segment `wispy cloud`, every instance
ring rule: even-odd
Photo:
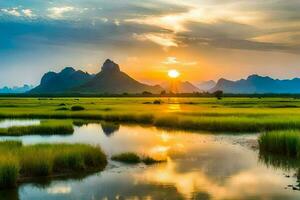
[[[0,12],[2,12],[6,14],[18,17],[22,16],[21,15],[21,14],[18,10],[18,8],[4,8],[0,10],[2,11]]]
[[[169,65],[182,65],[187,66],[196,65],[197,63],[196,61],[192,61],[188,62],[180,61],[175,57],[167,57],[162,63],[162,64]]]
[[[17,17],[28,17],[30,18],[36,16],[34,15],[32,10],[28,8],[24,9],[18,8],[20,7],[17,7],[13,8],[4,8],[0,10],[2,12],[8,15],[14,16]]]
[[[167,34],[151,33],[147,33],[145,34],[133,34],[134,38],[140,41],[150,41],[161,46],[165,48],[172,47],[178,47],[179,45],[176,41],[172,36],[173,35]]]
[[[29,17],[33,17],[36,15],[32,13],[34,12],[30,9],[22,9],[22,12],[24,16]]]
[[[48,8],[49,13],[48,17],[49,16],[50,18],[57,19],[63,18],[65,13],[71,12],[75,10],[76,9],[72,6],[65,6],[61,7],[54,7]]]

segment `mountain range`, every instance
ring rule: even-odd
[[[198,88],[203,91],[208,91],[214,87],[215,87],[217,83],[213,80],[208,80],[210,81],[205,81],[201,82],[198,84],[197,85]]]
[[[221,89],[224,93],[249,94],[255,93],[260,94],[266,93],[283,94],[295,94],[300,93],[300,78],[281,80],[272,78],[267,76],[251,75],[246,78],[235,81],[228,80],[223,78],[219,79],[217,83],[213,81],[200,82],[197,87],[188,81],[172,80],[165,82],[160,85],[148,85],[137,81],[125,73],[121,71],[120,66],[111,60],[107,59],[103,64],[99,73],[95,74],[91,74],[75,69],[71,67],[67,67],[59,72],[49,72],[44,74],[38,86],[32,89],[32,86],[26,85],[19,87],[7,88],[9,87],[0,88],[0,93],[16,93],[41,94],[73,93],[86,94],[118,94],[129,93],[134,94],[148,92],[155,94],[159,94],[163,91],[169,92],[188,93],[193,93],[205,91],[214,92]]]
[[[93,94],[97,93],[100,94],[106,93],[111,94],[134,93],[141,93],[146,91],[153,93],[159,93],[165,89],[158,85],[152,86],[138,82],[125,73],[121,71],[119,65],[108,59],[107,59],[102,66],[101,71],[95,75],[85,72],[68,67],[64,69],[59,73],[51,72],[46,73],[42,78],[39,86],[28,92],[31,94],[42,94],[65,93],[70,93]]]
[[[24,93],[30,91],[33,87],[32,85],[28,85],[26,84],[20,87],[14,86],[16,87],[8,87],[6,86],[2,88],[0,88],[0,94],[15,94]]]
[[[255,93],[262,94],[266,93],[283,94],[295,94],[300,93],[300,78],[288,79],[284,80],[274,79],[270,77],[266,76],[252,75],[248,77],[246,78],[248,79],[243,79],[236,81],[232,81],[221,78],[217,83],[216,86],[211,89],[210,92],[215,92],[213,91],[221,90],[226,93],[231,93],[250,94]]]

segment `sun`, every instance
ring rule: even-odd
[[[171,78],[176,78],[180,76],[180,73],[175,69],[170,70],[168,72],[168,76]]]

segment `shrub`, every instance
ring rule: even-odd
[[[163,102],[160,100],[155,100],[154,99],[153,104],[161,104]]]
[[[72,106],[71,109],[73,111],[80,111],[85,110],[85,108],[81,106]]]

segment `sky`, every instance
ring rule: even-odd
[[[300,0],[294,0],[148,0],[51,0],[47,1],[35,0],[0,0],[0,86],[13,86],[27,84],[37,85],[45,72],[52,71],[59,71],[68,66],[92,73],[98,73],[105,59],[110,58],[119,64],[122,70],[138,80],[146,83],[155,84],[164,81],[167,77],[167,70],[176,69],[181,73],[181,79],[197,83],[207,80],[217,80],[222,77],[233,80],[244,78],[252,74],[266,75],[282,79],[287,78],[300,77]]]

